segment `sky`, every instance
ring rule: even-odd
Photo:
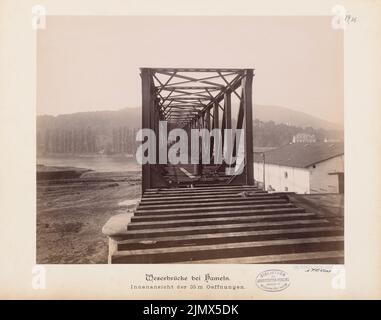
[[[343,32],[331,28],[331,17],[198,17],[84,16],[49,16],[46,21],[46,29],[38,31],[37,44],[37,114],[49,114],[54,115],[87,111],[110,110],[141,106],[141,80],[139,74],[139,67],[155,67],[254,68],[253,97],[254,104],[280,106],[310,114],[334,123],[343,124]]]

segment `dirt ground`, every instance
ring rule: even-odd
[[[101,230],[106,221],[113,215],[125,212],[127,208],[118,204],[125,200],[139,198],[141,194],[141,174],[136,172],[132,173],[121,172],[107,173],[88,172],[76,179],[56,180],[42,180],[37,182],[37,264],[88,264],[92,263],[96,264],[107,263],[108,247],[108,240]]]

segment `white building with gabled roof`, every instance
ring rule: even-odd
[[[344,193],[344,146],[342,142],[336,143],[314,142],[316,143],[294,143],[263,153],[256,153],[254,156],[254,177],[257,182],[265,185],[265,189],[269,191],[288,192],[292,192],[304,194],[317,193]]]

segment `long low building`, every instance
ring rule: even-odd
[[[303,194],[318,193],[344,193],[344,143],[314,142],[316,143],[292,143],[282,147],[269,151],[261,153],[255,153],[254,158],[254,177],[256,181],[265,186],[265,189],[269,191],[294,192]]]

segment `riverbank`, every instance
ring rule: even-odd
[[[126,212],[125,200],[139,198],[141,194],[141,173],[137,171],[129,172],[106,172],[88,171],[73,179],[37,180],[37,264],[62,264],[69,263],[78,264],[107,263],[108,245],[108,238],[102,234],[102,228],[109,218],[116,214]]]
[[[38,165],[44,165],[50,167],[57,166],[61,166],[90,169],[99,172],[137,172],[141,170],[141,166],[138,164],[134,155],[122,154],[109,155],[103,154],[82,154],[78,155],[70,154],[51,154],[49,155],[41,156],[36,159]]]

